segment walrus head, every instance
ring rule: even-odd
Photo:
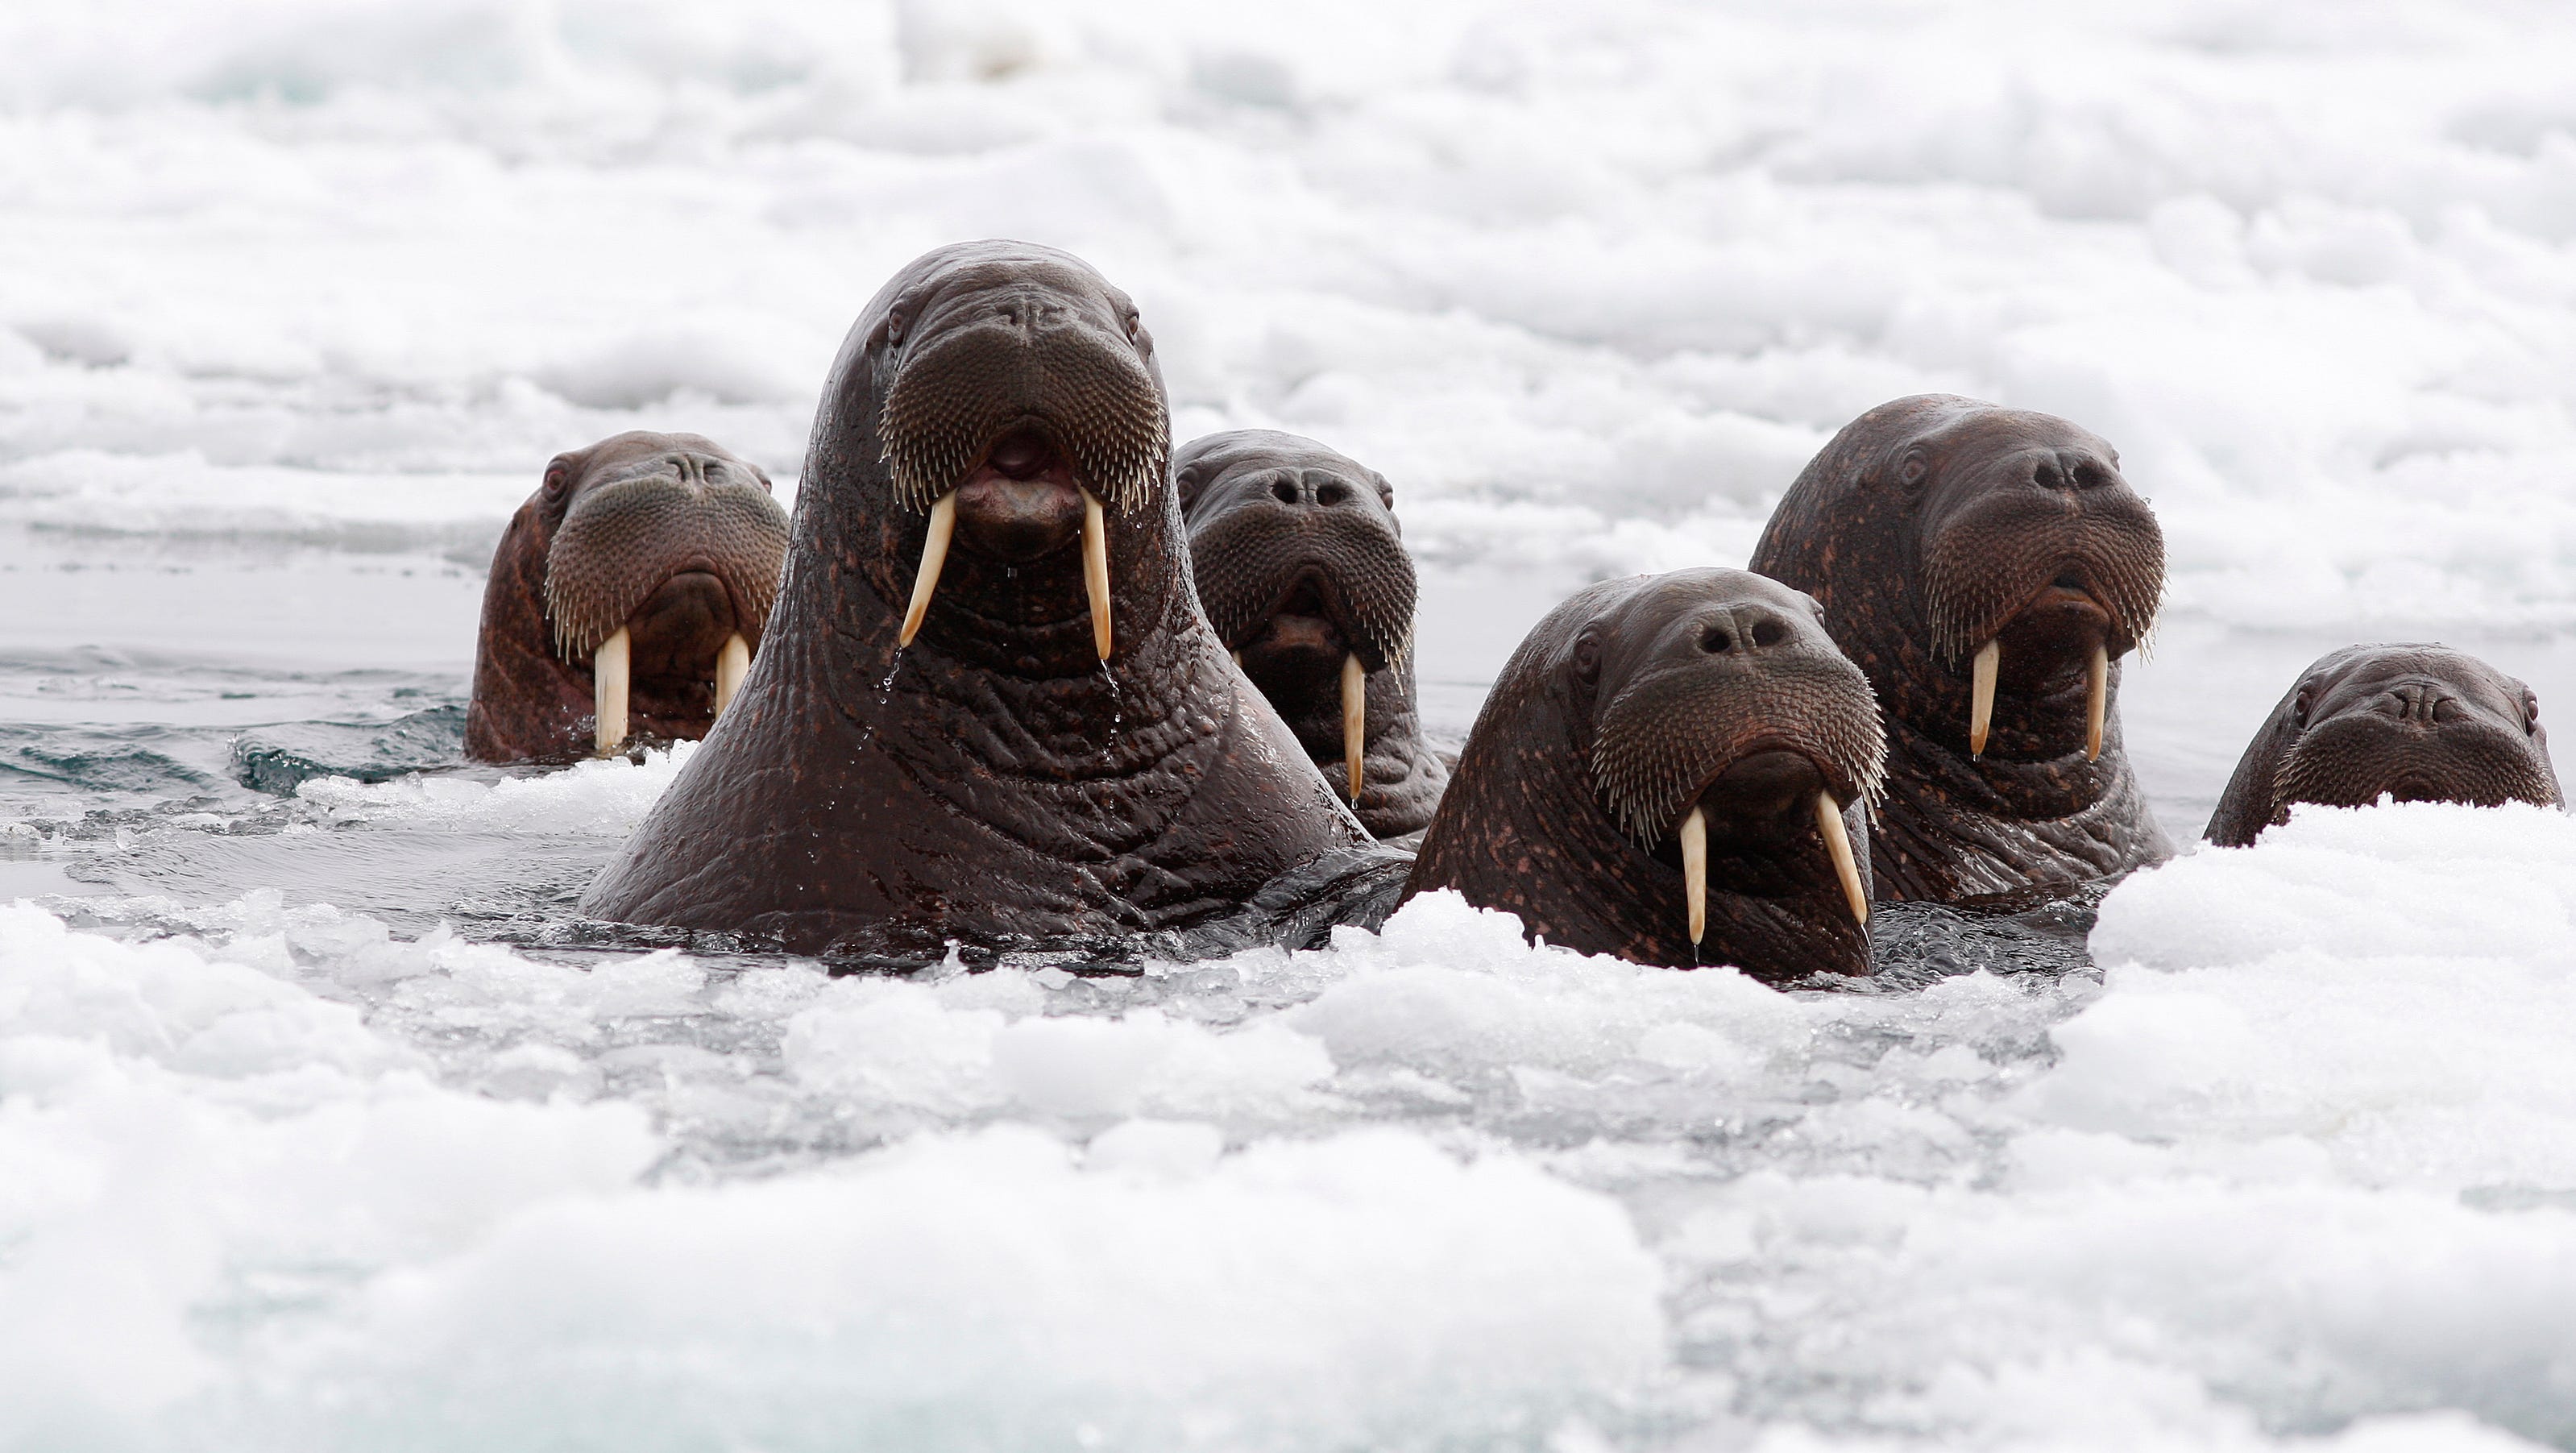
[[[1868,972],[1866,810],[1879,788],[1885,744],[1869,684],[1827,635],[1815,600],[1741,570],[1700,569],[1595,584],[1548,614],[1517,649],[1488,698],[1417,858],[1406,894],[1451,887],[1475,904],[1516,912],[1534,937],[1654,965],[1733,964],[1766,981]]]
[[[1312,440],[1275,431],[1243,430],[1196,439],[1174,455],[1173,475],[1188,526],[1196,588],[1212,627],[1247,675],[1284,717],[1328,780],[1344,790],[1364,824],[1382,839],[1419,831],[1428,823],[1448,773],[1419,737],[1411,655],[1417,578],[1393,510],[1393,489],[1381,475]]]
[[[1181,927],[1240,905],[1278,874],[1360,836],[1276,716],[1231,666],[1199,608],[1168,463],[1168,410],[1151,338],[1130,298],[1077,258],[1045,247],[995,240],[937,248],[895,274],[850,328],[817,408],[776,615],[742,698],[583,901],[589,912],[633,921],[774,934],[793,947],[898,957],[940,953],[950,939],[981,945]]]
[[[632,735],[668,740],[701,738],[738,689],[766,626],[786,545],[787,522],[762,471],[697,435],[629,432],[556,456],[505,532],[487,586],[467,737],[469,755],[491,761],[564,759],[590,748],[611,751]]]
[[[2102,439],[2062,418],[1930,394],[1882,404],[1843,428],[1791,486],[1757,546],[1752,567],[1816,596],[1835,639],[1868,676],[1888,714],[1897,824],[1878,841],[1892,896],[1940,898],[2110,872],[2166,850],[2117,752],[2117,665],[2151,630],[2164,585],[2164,541],[2151,509],[2120,474],[2116,452]],[[1924,814],[1983,813],[2017,827],[2064,822],[2064,844],[2039,836],[2001,848],[1982,829],[1963,832],[1968,864],[1892,865],[1890,853],[1917,854],[1908,841],[1909,793],[1927,794]],[[1937,861],[1949,854],[1927,845],[1921,855]],[[2108,801],[2115,822],[2094,811]]]
[[[2534,692],[2479,659],[2439,645],[2354,645],[2328,654],[2307,668],[2251,741],[2205,833],[2221,846],[2249,846],[2266,827],[2286,821],[2293,803],[2359,807],[2383,798],[2495,806],[2510,801],[2563,806]]]

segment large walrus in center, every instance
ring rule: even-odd
[[[1844,427],[1793,483],[1759,541],[1750,567],[1816,597],[1835,641],[1869,678],[1888,719],[1887,795],[1871,839],[1879,893],[1893,899],[1945,900],[2101,877],[2171,856],[2122,748],[2116,704],[2121,658],[2136,647],[2154,621],[2164,583],[2164,538],[2148,504],[2125,482],[2109,444],[2066,420],[1953,396],[1919,395],[1880,405]]]
[[[1076,257],[1027,243],[987,242],[942,247],[901,270],[849,331],[817,408],[785,574],[766,640],[740,696],[581,905],[597,917],[772,936],[799,950],[920,955],[955,937],[982,944],[1184,927],[1242,904],[1278,873],[1366,839],[1307,761],[1294,736],[1231,663],[1199,608],[1169,466],[1168,408],[1152,342],[1132,301]]]

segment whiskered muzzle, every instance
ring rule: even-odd
[[[2438,801],[2495,807],[2511,800],[2557,806],[2561,799],[2555,779],[2520,732],[2492,722],[2462,723],[2429,733],[2373,715],[2358,714],[2321,721],[2290,748],[2274,778],[2275,814],[2296,802],[2363,807],[2388,794],[2402,801]]]
[[[545,584],[546,607],[558,655],[570,663],[587,663],[674,574],[703,571],[721,584],[734,612],[737,631],[756,642],[773,606],[787,543],[787,517],[765,490],[737,485],[694,486],[671,476],[654,476],[608,485],[583,496],[568,514],[549,546]]]
[[[906,507],[924,513],[954,488],[1006,431],[1035,421],[1065,453],[1081,488],[1123,516],[1143,506],[1163,484],[1170,450],[1168,423],[1153,377],[1133,351],[1081,326],[1023,329],[988,323],[942,335],[902,363],[886,400],[879,432],[894,494]]]

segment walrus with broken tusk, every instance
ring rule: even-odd
[[[629,742],[702,738],[736,693],[759,646],[774,596],[787,541],[787,522],[762,471],[698,435],[630,432],[555,457],[497,546],[484,598],[465,742],[468,757],[486,762],[567,761]]]
[[[1598,583],[1556,608],[1531,631],[1494,685],[1415,861],[1404,894],[1451,888],[1476,905],[1510,911],[1546,942],[1658,966],[1733,965],[1766,982],[1870,973],[1867,809],[1879,783],[1885,745],[1868,682],[1827,636],[1816,601],[1748,571],[1709,568]]]
[[[1940,901],[2105,876],[2169,857],[2173,848],[2151,813],[2121,744],[2116,705],[2120,661],[2150,630],[2164,587],[2164,539],[2149,505],[2125,482],[2110,444],[2066,420],[1952,396],[1918,395],[1875,407],[1841,430],[1792,485],[1765,529],[1750,567],[1816,597],[1835,641],[1867,676],[1887,716],[1888,788],[1870,844],[1882,896]]]
[[[2286,821],[2293,803],[2362,807],[2387,796],[2399,801],[2443,801],[2489,806],[2515,801],[2563,807],[2536,695],[2529,687],[2471,655],[2434,644],[2352,645],[2325,655],[2304,671],[2252,739],[2204,833],[2220,846],[2250,846],[2266,827]]]
[[[986,242],[942,247],[908,265],[879,292],[849,331],[818,405],[778,607],[742,695],[582,902],[597,917],[764,935],[799,951],[935,958],[950,939],[983,945],[1182,928],[1238,908],[1281,872],[1366,840],[1277,715],[1234,667],[1200,609],[1169,465],[1168,411],[1152,341],[1133,302],[1076,257],[1024,243]]]
[[[1417,712],[1412,651],[1417,580],[1393,510],[1393,489],[1382,475],[1308,438],[1267,430],[1240,430],[1195,439],[1175,453],[1172,471],[1188,526],[1196,588],[1212,625],[1246,674],[1280,712],[1326,779],[1341,787],[1362,823],[1380,839],[1404,837],[1426,827],[1448,778],[1447,769],[1422,738]]]

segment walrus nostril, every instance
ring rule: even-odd
[[[1726,654],[1734,648],[1734,638],[1725,626],[1711,626],[1703,632],[1700,642],[1702,650],[1711,654]]]
[[[1353,497],[1351,490],[1340,481],[1328,479],[1315,488],[1315,502],[1321,506],[1335,506],[1350,502]]]
[[[1270,487],[1271,496],[1283,504],[1296,505],[1302,502],[1303,496],[1299,485],[1293,478],[1283,475],[1273,481]]]
[[[1766,618],[1756,623],[1750,632],[1753,645],[1757,648],[1769,648],[1779,645],[1788,638],[1789,632],[1787,627],[1779,621]]]

